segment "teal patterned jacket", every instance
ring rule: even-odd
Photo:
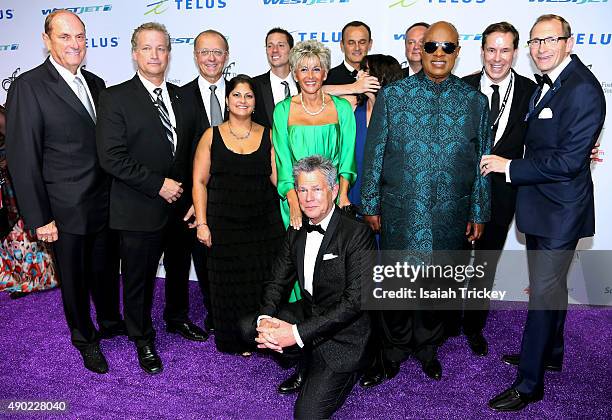
[[[384,87],[379,94],[374,107],[366,139],[361,197],[364,215],[381,215],[381,250],[401,250],[430,251],[464,249],[466,242],[465,232],[468,221],[479,223],[488,222],[490,215],[490,192],[489,179],[480,175],[479,164],[481,156],[490,152],[490,131],[488,119],[488,102],[485,96],[454,75],[439,84],[433,82],[421,72]]]

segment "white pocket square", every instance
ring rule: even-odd
[[[338,257],[338,255],[330,254],[325,254],[324,253],[323,258],[324,261],[334,259]]]
[[[550,119],[553,117],[553,113],[551,109],[549,108],[543,108],[540,112],[538,116],[538,119]]]

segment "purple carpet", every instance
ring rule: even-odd
[[[51,418],[114,419],[285,419],[291,417],[295,396],[281,396],[275,392],[276,385],[288,375],[267,356],[257,355],[250,358],[220,354],[216,351],[212,340],[202,343],[192,343],[164,332],[162,319],[163,290],[161,280],[156,287],[154,323],[158,332],[157,349],[164,363],[164,373],[150,377],[139,368],[134,347],[125,337],[102,341],[102,346],[111,370],[105,375],[96,375],[84,369],[78,352],[71,346],[62,311],[59,290],[38,293],[12,302],[6,294],[0,294],[0,380],[3,404],[8,400],[63,400],[69,403],[69,412]],[[335,418],[428,419],[534,418],[543,419],[577,418],[612,419],[612,310],[570,310],[566,325],[566,356],[563,373],[546,373],[546,398],[541,402],[533,404],[519,414],[498,414],[487,408],[488,399],[512,383],[516,369],[500,362],[501,354],[518,350],[525,311],[500,311],[492,313],[485,333],[490,343],[490,354],[485,358],[472,357],[464,337],[450,339],[441,349],[439,355],[444,371],[440,383],[426,379],[415,361],[409,360],[403,364],[400,374],[393,380],[368,391],[357,386]],[[197,284],[191,284],[192,319],[201,325],[204,317]],[[10,416],[0,410],[0,419]]]

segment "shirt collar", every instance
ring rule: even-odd
[[[76,74],[72,74],[69,70],[62,66],[53,59],[52,55],[49,55],[50,62],[55,68],[58,72],[62,78],[68,82],[72,82],[77,75],[80,79],[84,81],[84,79],[81,70],[82,65],[77,68]]]
[[[493,82],[489,77],[485,71],[483,71],[483,75],[481,79],[481,91],[485,91],[485,89],[491,89],[491,85],[496,84],[499,86],[499,90],[505,92],[510,82],[511,77],[512,69],[511,69],[503,80],[499,82]]]
[[[280,83],[284,81],[286,81],[291,84],[294,80],[292,76],[292,74],[290,71],[286,78],[283,79],[279,77],[271,71],[270,72],[270,81],[273,82]]]
[[[167,90],[166,82],[164,80],[161,85],[157,86],[153,83],[145,78],[139,73],[141,72],[137,72],[137,74],[140,80],[143,84],[147,91],[148,91],[152,98],[156,98],[156,94],[154,93],[154,89],[158,88],[162,88],[162,92]]]
[[[323,230],[327,230],[329,224],[335,210],[335,206],[332,206],[331,210],[329,212],[326,216],[319,224]],[[314,224],[310,221],[309,219],[309,223],[312,224]]]
[[[215,83],[211,83],[202,76],[200,74],[198,77],[198,85],[207,90],[209,90],[210,86],[214,84],[215,85],[217,86],[217,89],[226,87],[225,86],[225,79],[221,76]]]
[[[572,60],[570,55],[568,55],[557,67],[551,70],[548,74],[548,75],[553,83],[554,84],[559,76],[566,67],[570,64],[571,60]]]
[[[351,73],[356,70],[358,70],[354,68],[345,60],[344,59],[343,63],[347,70]]]

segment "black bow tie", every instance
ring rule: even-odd
[[[325,230],[318,224],[312,224],[308,223],[305,225],[307,232],[308,233],[312,233],[310,232],[316,231],[323,235],[325,234]]]
[[[538,85],[539,85],[541,89],[545,83],[546,84],[551,88],[553,87],[553,83],[548,74],[541,75],[539,74],[534,74],[535,78]]]

